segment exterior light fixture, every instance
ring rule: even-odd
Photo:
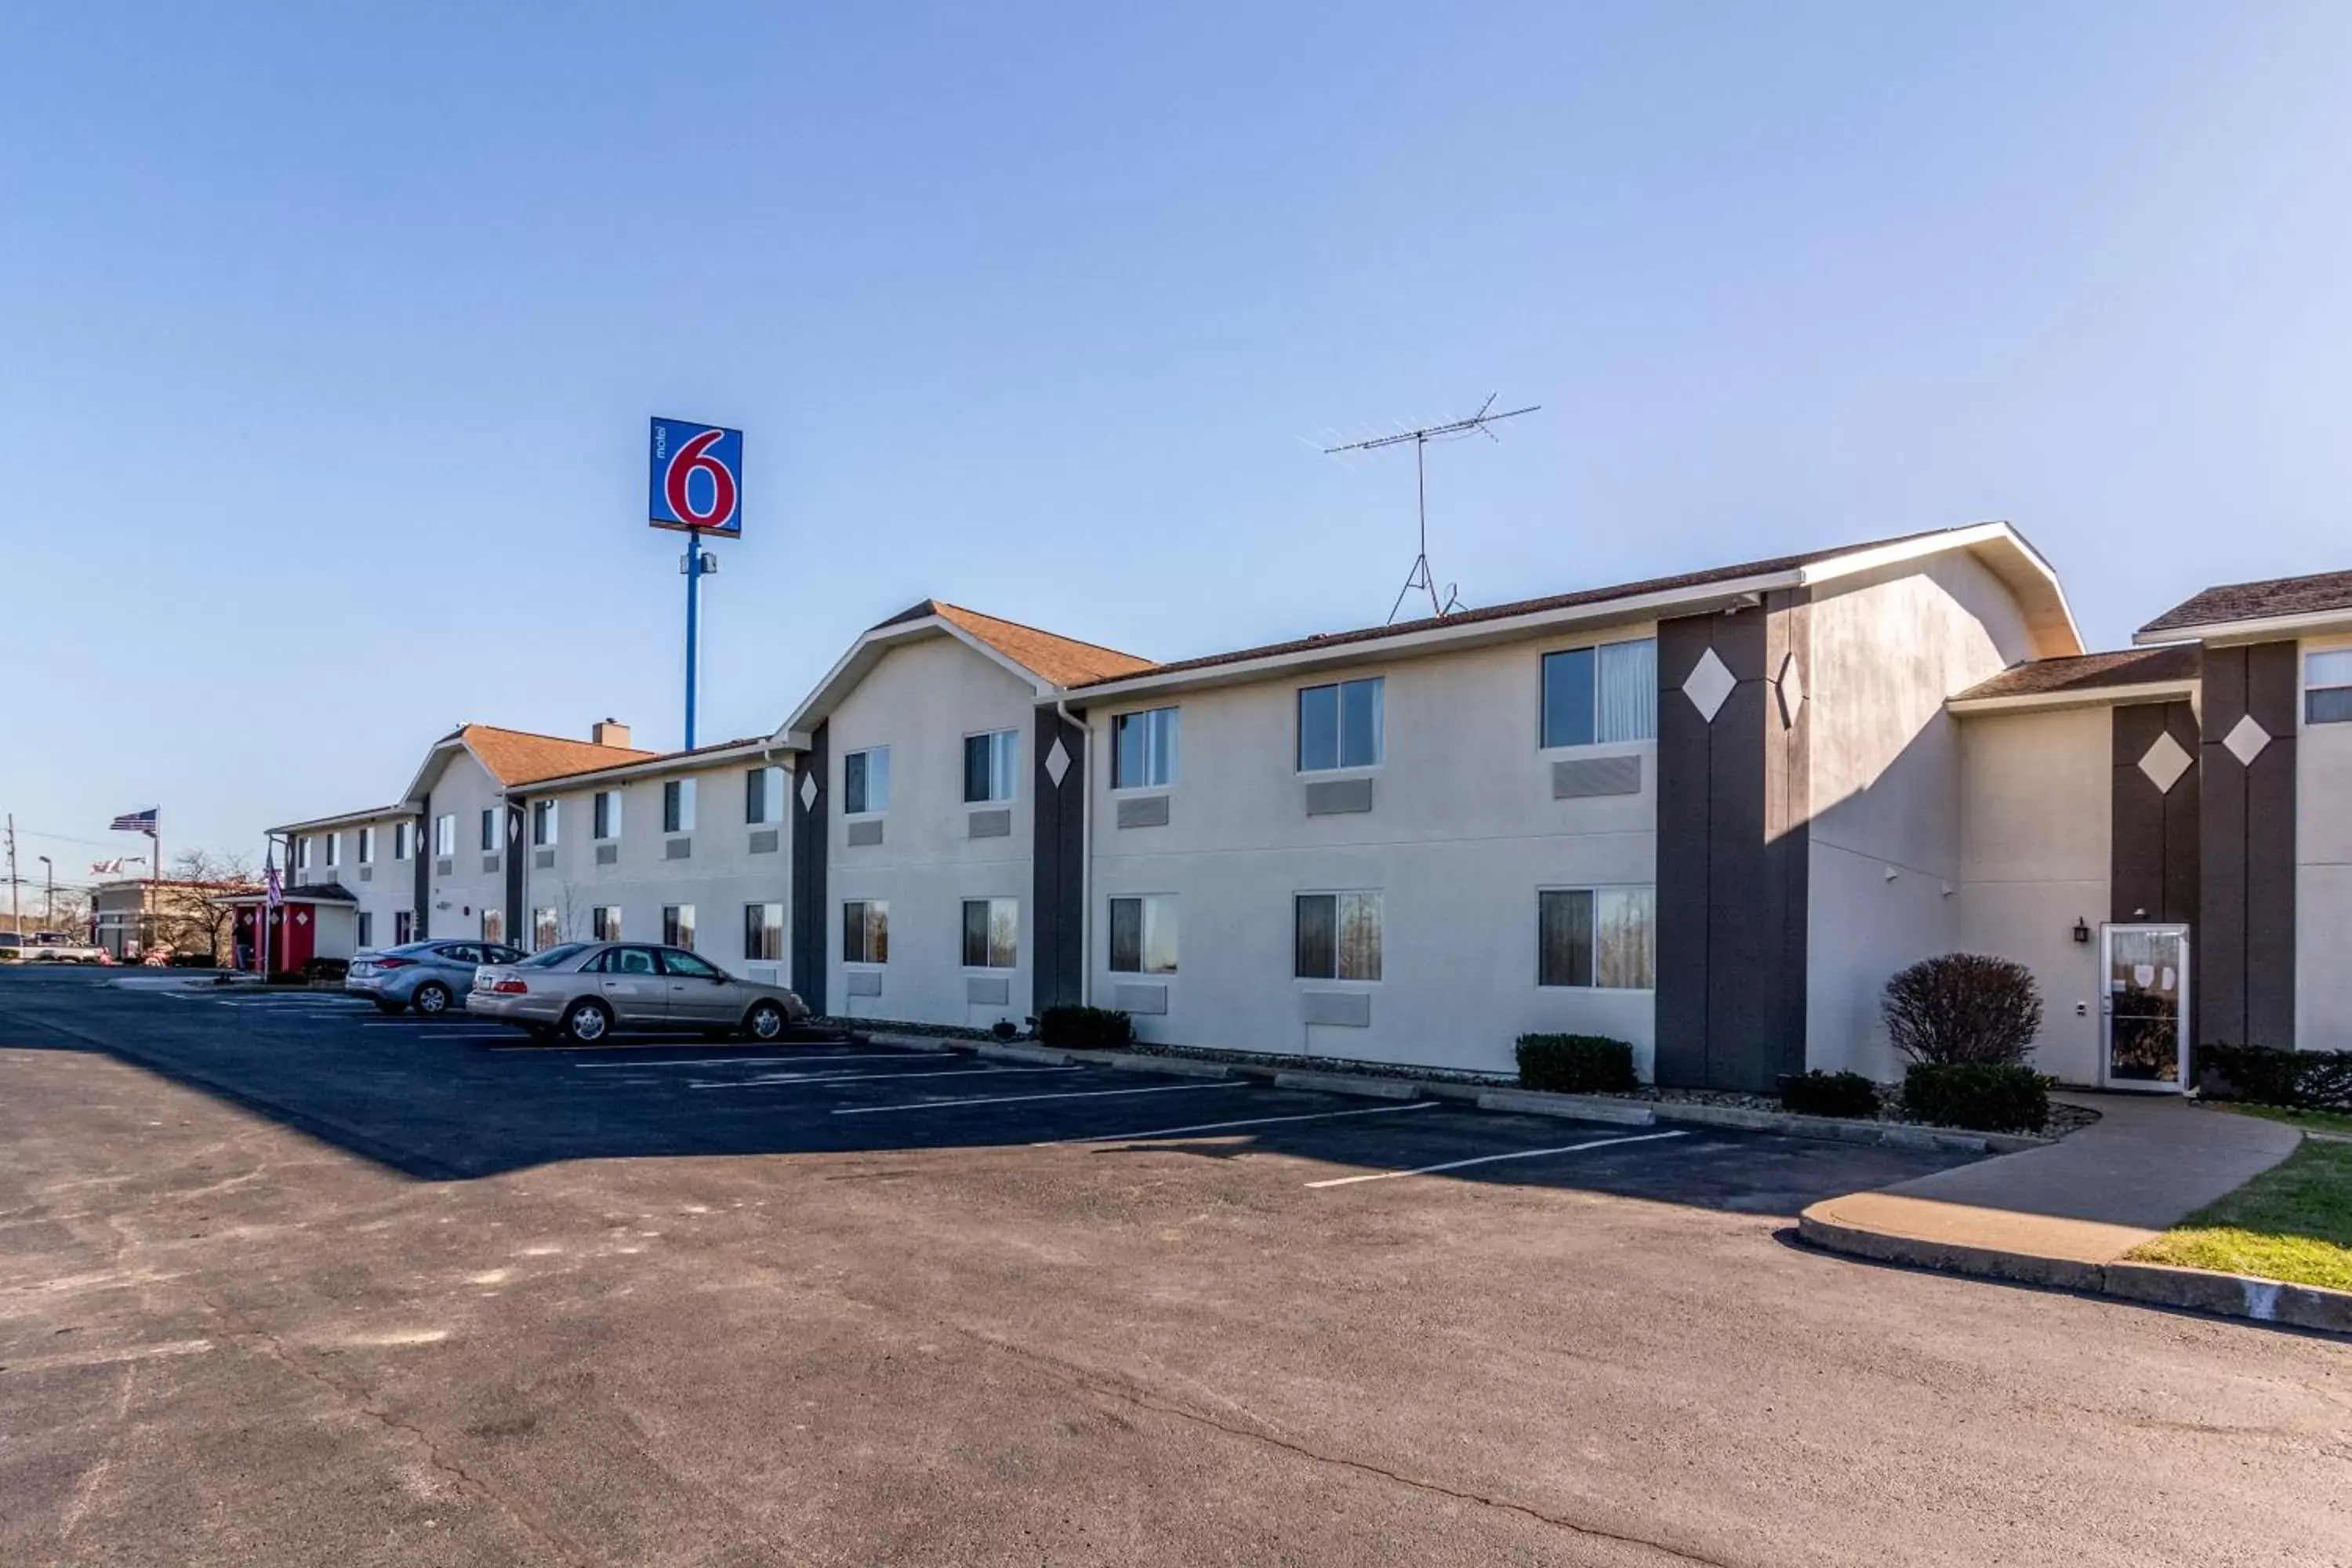
[[[2079,944],[2086,944],[2090,942],[2092,933],[2085,921],[2079,916],[2073,929],[2073,940]]]

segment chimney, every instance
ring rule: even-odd
[[[595,745],[625,749],[631,749],[631,733],[629,726],[608,717],[592,725],[592,741]]]

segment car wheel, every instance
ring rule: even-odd
[[[772,1042],[781,1038],[788,1026],[789,1021],[782,1007],[773,1001],[761,1001],[751,1009],[745,1021],[745,1033],[751,1039],[763,1042]]]
[[[379,1011],[387,1016],[396,1016],[405,1011],[405,1005],[396,1000],[380,997],[374,999],[374,1005]]]
[[[583,1045],[597,1043],[606,1037],[612,1026],[612,1016],[603,1004],[593,1001],[582,1001],[574,1004],[565,1014],[561,1026],[563,1036],[572,1043]]]
[[[418,985],[412,994],[411,1003],[420,1015],[429,1017],[443,1014],[448,1009],[453,999],[450,990],[439,982],[428,981]]]

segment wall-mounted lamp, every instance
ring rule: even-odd
[[[2079,944],[2087,944],[2091,939],[2091,931],[2084,920],[2078,917],[2072,932],[2074,941]]]

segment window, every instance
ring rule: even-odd
[[[777,822],[782,820],[783,793],[782,770],[779,765],[748,769],[745,775],[745,823],[754,825]]]
[[[1124,973],[1165,974],[1177,973],[1177,898],[1173,895],[1146,895],[1138,897],[1110,899],[1109,902],[1110,971]]]
[[[505,931],[502,911],[493,909],[484,909],[480,916],[480,935],[485,942],[503,942]]]
[[[654,950],[641,947],[623,947],[609,952],[593,960],[589,967],[599,973],[636,975],[652,975],[658,972]]]
[[[370,911],[360,911],[356,918],[356,948],[363,950],[373,945],[373,917]]]
[[[696,781],[692,779],[667,781],[663,787],[663,826],[665,833],[690,833],[695,827]]]
[[[310,862],[312,838],[309,836],[303,836],[296,838],[294,848],[296,869],[300,870],[309,868]]]
[[[414,940],[414,917],[411,911],[402,910],[394,912],[394,945],[404,945]]]
[[[596,942],[613,942],[620,940],[622,935],[622,911],[620,906],[600,906],[592,910],[592,939]]]
[[[849,815],[887,813],[889,798],[889,752],[887,746],[845,753],[844,760],[843,810]]]
[[[1382,761],[1383,677],[1300,689],[1298,695],[1297,771],[1308,772],[1378,765]]]
[[[689,950],[694,946],[696,930],[696,909],[692,904],[664,906],[662,913],[662,940],[665,945]]]
[[[2312,652],[2305,656],[2305,722],[2310,724],[2352,722],[2352,648]]]
[[[783,959],[784,906],[780,902],[747,904],[744,912],[743,956],[747,960],[778,961]]]
[[[363,826],[356,831],[356,843],[355,857],[357,864],[369,865],[374,861],[375,830],[373,826]]]
[[[1014,800],[1016,795],[1017,731],[1003,731],[964,737],[964,803],[980,804]]]
[[[1654,988],[1655,889],[1645,888],[1545,890],[1539,893],[1538,984],[1544,986],[1647,990]]]
[[[1547,748],[1655,739],[1657,683],[1654,640],[1644,638],[1544,654],[1541,662],[1540,746]]]
[[[438,856],[449,856],[455,853],[457,817],[453,813],[435,817],[435,853]]]
[[[886,900],[854,900],[844,903],[843,955],[844,963],[882,964],[888,961],[888,906]]]
[[[404,860],[410,858],[412,849],[411,839],[411,825],[406,822],[398,822],[394,825],[393,853],[394,860]]]
[[[482,809],[479,815],[479,847],[485,852],[494,852],[499,849],[499,807]]]
[[[962,963],[965,967],[1007,969],[1018,966],[1018,900],[1011,899],[964,900],[963,904]]]
[[[1114,721],[1113,788],[1168,787],[1175,783],[1179,736],[1179,709],[1171,707],[1118,715]]]
[[[709,980],[722,980],[729,977],[715,965],[686,950],[676,948],[666,948],[658,953],[663,972],[668,975]]]
[[[593,837],[603,842],[616,839],[620,837],[622,816],[621,792],[616,789],[595,792],[593,804]]]
[[[325,836],[325,867],[331,868],[340,865],[340,854],[341,835],[338,832],[331,832]]]
[[[492,956],[489,962],[509,963],[520,967],[538,969],[551,969],[566,962],[583,951],[580,943],[562,943],[527,956],[512,953],[511,950],[500,950],[500,954]]]
[[[534,951],[542,951],[557,945],[562,938],[557,910],[551,906],[534,909],[532,928]]]
[[[1300,894],[1295,900],[1296,922],[1295,971],[1297,978],[1377,981],[1381,977],[1381,895],[1373,892]]]
[[[532,803],[532,842],[535,847],[550,847],[558,843],[560,802],[553,800],[543,800]]]

